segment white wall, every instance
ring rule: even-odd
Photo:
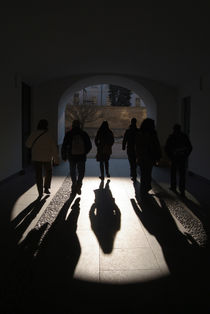
[[[191,108],[190,131],[190,138],[193,146],[193,150],[190,157],[189,162],[189,170],[197,174],[210,180],[210,168],[209,164],[210,158],[210,88],[209,90],[210,82],[210,75],[206,75],[203,79],[203,90],[200,90],[200,83],[199,78],[187,84],[180,89],[179,100],[181,106],[182,97],[191,96]]]
[[[16,79],[13,73],[5,74],[0,77],[0,106],[1,110],[0,127],[0,141],[1,145],[0,164],[0,181],[18,172],[22,169],[22,138],[21,115],[21,98],[20,81]]]

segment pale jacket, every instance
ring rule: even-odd
[[[58,149],[54,140],[48,130],[47,132],[42,135],[38,139],[34,144],[31,150],[32,154],[32,161],[36,161],[49,162],[53,160],[57,165],[59,162],[59,158]],[[38,130],[31,133],[31,135],[27,138],[26,143],[25,142],[26,147],[31,148],[33,142],[40,134],[44,132],[44,130]]]

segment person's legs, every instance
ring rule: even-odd
[[[35,161],[34,164],[35,176],[38,192],[40,197],[41,196],[43,195],[43,185],[42,168],[42,162],[38,161]]]
[[[70,171],[70,175],[72,183],[72,192],[75,192],[76,186],[76,162],[75,160],[71,160],[70,158],[69,163]]]
[[[152,177],[152,167],[153,167],[152,163],[147,163],[145,167],[145,188],[146,192],[147,192],[152,189],[151,183]]]
[[[104,177],[104,162],[102,161],[100,161],[100,170],[101,176],[100,177],[103,181]]]
[[[135,155],[131,154],[133,155],[129,154],[128,157],[129,162],[130,166],[130,176],[133,181],[136,181],[137,176],[136,163],[136,159]]]
[[[109,168],[109,160],[106,160],[105,163],[105,168],[107,177],[110,177]]]
[[[49,194],[50,193],[48,189],[49,189],[51,185],[52,173],[52,166],[51,162],[44,162],[43,164],[45,172],[45,178],[44,183],[45,193]]]
[[[176,179],[177,167],[177,166],[175,162],[173,160],[171,164],[170,175],[170,181],[171,187],[170,185],[171,190],[174,190],[175,192],[177,183]]]
[[[151,186],[151,182],[152,176],[151,178],[152,170],[152,166],[153,166],[151,162],[145,161],[141,161],[140,163],[141,181],[140,189],[140,193],[143,194],[143,195],[148,193],[148,191],[152,188]]]
[[[81,191],[82,183],[85,173],[85,160],[80,160],[82,161],[78,161],[77,164],[78,175],[77,184],[77,193],[80,194],[81,194]]]
[[[146,192],[145,185],[145,180],[146,176],[145,172],[145,168],[143,164],[144,163],[140,163],[139,165],[140,167],[140,171],[141,175],[140,176],[140,194],[144,194]]]
[[[184,197],[185,193],[185,189],[186,177],[186,161],[184,160],[180,162],[179,165],[179,188],[181,195],[183,195]]]

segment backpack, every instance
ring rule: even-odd
[[[85,153],[85,145],[84,140],[82,136],[83,135],[78,134],[74,134],[76,135],[73,135],[71,151],[71,155],[84,155]]]

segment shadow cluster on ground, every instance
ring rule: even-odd
[[[175,313],[179,313],[180,308],[186,313],[191,313],[192,309],[201,312],[208,307],[208,299],[209,291],[208,287],[209,271],[208,263],[209,259],[206,255],[206,250],[200,249],[189,235],[180,233],[161,195],[158,203],[152,195],[142,199],[139,194],[139,186],[136,182],[136,198],[131,200],[134,212],[144,226],[157,240],[161,247],[171,275],[150,281],[132,284],[103,284],[73,279],[73,275],[81,253],[81,249],[78,237],[76,233],[78,219],[80,211],[80,198],[72,194],[64,204],[52,225],[44,224],[38,229],[32,229],[23,241],[19,242],[24,232],[43,206],[47,198],[36,200],[24,209],[10,224],[8,220],[4,241],[2,247],[2,292],[1,313],[5,314],[16,313],[53,313],[57,314],[72,313],[83,313],[88,310],[94,313],[155,313]],[[109,183],[101,182],[99,189],[95,190],[95,200],[90,210],[89,215],[92,228],[104,253],[108,254],[112,252],[115,236],[120,228],[121,214],[110,191]]]

